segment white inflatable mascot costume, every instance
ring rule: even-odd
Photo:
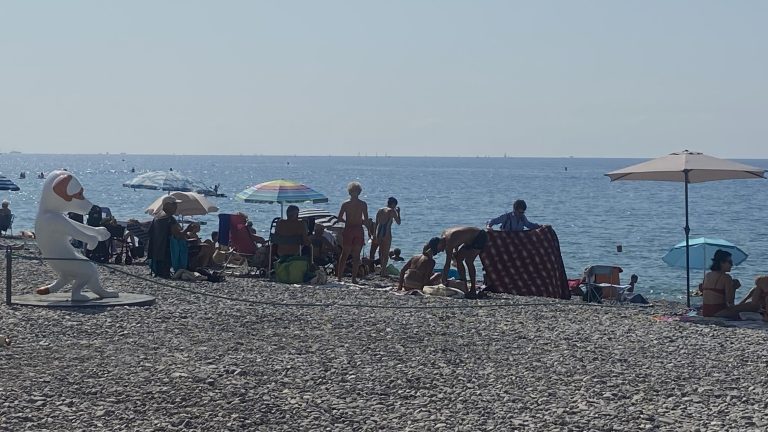
[[[64,215],[67,211],[86,215],[94,205],[83,196],[84,191],[79,181],[68,171],[53,171],[47,177],[44,183],[35,228],[37,242],[43,258],[72,259],[70,260],[50,260],[46,262],[58,273],[59,277],[54,283],[37,289],[36,294],[43,295],[58,291],[67,285],[72,284],[71,301],[90,301],[90,297],[80,292],[85,288],[102,298],[118,297],[118,293],[104,290],[100,283],[96,266],[71,246],[70,239],[75,239],[86,243],[89,250],[95,249],[99,241],[104,241],[110,238],[109,232],[104,227],[92,227],[73,221]]]

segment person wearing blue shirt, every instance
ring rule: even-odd
[[[487,228],[490,229],[495,225],[501,224],[501,231],[512,232],[522,231],[526,228],[530,230],[536,229],[541,227],[541,225],[531,222],[526,218],[525,213],[527,206],[524,200],[516,200],[513,205],[513,211],[490,220],[487,224]]]

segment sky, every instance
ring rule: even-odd
[[[500,156],[652,157],[684,149],[737,158],[768,158],[768,2],[760,0],[526,1],[454,0],[325,1],[52,1],[0,0],[0,152],[56,153],[229,154]]]

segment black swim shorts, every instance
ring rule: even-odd
[[[479,232],[471,244],[468,244],[466,247],[476,250],[482,251],[487,244],[488,238],[488,233],[484,230],[480,230]]]

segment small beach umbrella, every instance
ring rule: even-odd
[[[6,177],[1,175],[0,176],[0,191],[19,191],[20,189],[16,184]]]
[[[190,177],[181,174],[175,171],[155,171],[142,174],[123,184],[123,186],[135,189],[144,189],[168,191],[194,192],[204,187],[202,183]]]
[[[685,244],[687,287],[687,304],[690,308],[690,257],[689,236],[690,232],[689,221],[688,188],[689,183],[698,183],[712,181],[739,179],[755,179],[764,178],[765,170],[731,161],[717,158],[700,153],[686,150],[675,153],[605,174],[611,181],[626,180],[665,181],[680,182],[684,183],[685,203]]]
[[[711,264],[712,260],[716,251],[720,249],[731,253],[734,266],[742,263],[747,259],[748,255],[737,246],[723,239],[709,238],[703,237],[689,240],[689,264],[691,269],[702,270],[707,270]],[[682,241],[676,245],[665,254],[662,259],[665,263],[672,267],[686,268],[686,242]]]
[[[252,203],[280,203],[281,207],[281,216],[283,213],[283,205],[290,203],[302,203],[306,202],[319,203],[329,202],[327,197],[303,184],[288,180],[281,179],[262,183],[247,188],[241,192],[235,195],[235,199],[243,202]]]
[[[183,216],[188,216],[205,215],[214,212],[218,212],[219,209],[204,196],[194,192],[172,192],[169,195],[175,197],[178,201],[176,214]],[[167,195],[163,195],[156,200],[146,209],[146,213],[154,216],[158,214],[162,211],[162,201]]]

